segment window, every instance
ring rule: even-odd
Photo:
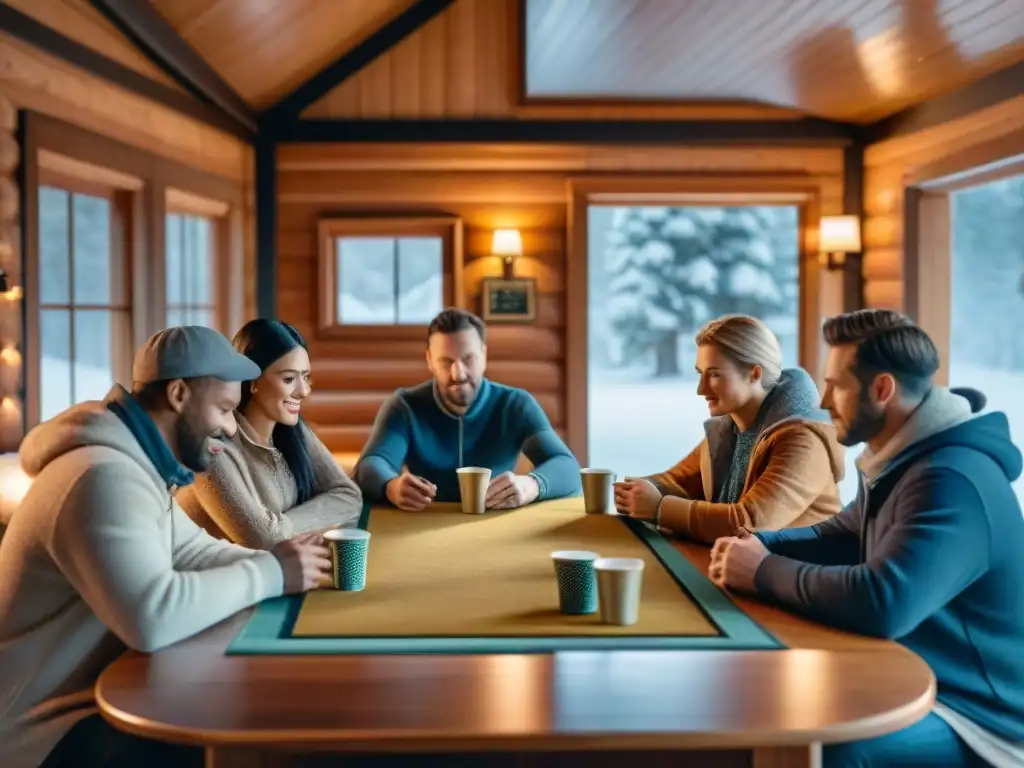
[[[335,239],[336,257],[338,322],[345,325],[381,324],[388,325],[427,324],[443,307],[443,241],[440,236],[430,237],[339,237]]]
[[[619,475],[645,475],[667,470],[702,441],[708,410],[696,387],[694,334],[706,321],[727,313],[746,313],[762,318],[780,339],[784,367],[800,366],[799,347],[800,288],[799,206],[617,206],[592,204],[588,206],[588,464],[612,468]]]
[[[224,330],[238,327],[251,310],[247,307],[244,210],[241,183],[178,163],[32,111],[24,113],[25,260],[30,290],[25,293],[25,424],[29,428],[77,402],[104,396],[115,381],[130,387],[132,354],[147,338],[170,323],[198,323]]]
[[[457,219],[331,219],[320,222],[320,267],[321,286],[320,331],[326,335],[344,335],[349,332],[370,333],[375,331],[389,335],[418,334],[446,306],[458,303],[461,268],[461,227]]]
[[[127,291],[126,261],[120,246],[114,195],[85,193],[53,186],[40,186],[39,191],[40,379],[40,419],[45,420],[76,403],[104,397],[114,382],[125,378],[131,351],[130,327],[131,315]]]
[[[166,326],[199,325],[217,328],[216,307],[215,299],[217,286],[214,252],[213,224],[209,218],[181,213],[171,213],[166,216],[165,224],[166,304]]]
[[[1009,421],[1011,436],[1018,446],[1024,444],[1024,319],[1024,178],[1023,174],[952,192],[950,197],[951,241],[948,385],[974,388],[987,395],[987,409],[1004,411]],[[1024,482],[1017,480],[1017,496],[1024,502]]]

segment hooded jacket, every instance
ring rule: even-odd
[[[214,539],[194,524],[172,499],[173,481],[191,476],[174,459],[151,419],[127,392],[117,385],[105,401],[81,404],[36,427],[26,437],[19,452],[23,469],[34,481],[12,516],[0,545],[0,764],[7,768],[37,768],[60,739],[79,719],[95,712],[93,688],[101,671],[128,647],[148,653],[192,635],[265,598],[282,594],[283,575],[275,556]]]
[[[985,401],[981,393],[934,387],[896,435],[877,454],[867,450],[857,459],[862,482],[856,499],[839,515],[812,528],[756,534],[771,552],[756,572],[756,591],[821,622],[854,632],[897,640],[928,662],[937,679],[937,713],[945,717],[961,736],[993,765],[1020,765],[1024,755],[1024,519],[1012,484],[1022,473],[1022,454],[1011,441],[1006,415],[999,412],[975,415]],[[1015,749],[1016,757],[1003,759],[988,749],[1005,756]]]
[[[820,409],[817,388],[808,374],[801,369],[786,369],[761,406],[758,422],[761,426],[752,449],[740,497],[735,503],[713,503],[717,483],[728,473],[735,440],[735,425],[730,415],[714,417],[705,422],[705,438],[691,453],[666,472],[649,477],[664,495],[659,510],[659,526],[690,539],[710,543],[721,537],[735,535],[741,527],[750,530],[771,530],[812,525],[838,513],[841,508],[837,484],[844,474],[844,455],[827,412]]]

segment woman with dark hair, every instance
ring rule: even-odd
[[[327,449],[300,417],[301,403],[310,393],[310,361],[305,341],[292,326],[276,320],[256,319],[243,326],[232,340],[235,348],[255,362],[263,372],[258,380],[243,383],[240,404],[235,413],[238,429],[214,457],[210,469],[178,494],[179,504],[194,520],[212,534],[252,548],[267,549],[297,534],[355,525],[362,510],[362,495],[357,485],[346,476]]]

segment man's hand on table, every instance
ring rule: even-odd
[[[436,486],[428,481],[405,471],[400,476],[389,481],[386,486],[385,493],[387,498],[395,507],[407,511],[420,511],[433,501],[437,491]]]
[[[662,494],[652,482],[643,478],[627,477],[624,481],[616,482],[614,486],[614,501],[616,509],[621,513],[642,520],[654,520],[660,503],[662,499]]]
[[[306,533],[280,542],[272,548],[271,552],[278,561],[282,569],[284,594],[293,594],[305,592],[318,587],[326,577],[330,576],[332,568],[330,553],[319,533]]]
[[[740,529],[738,536],[718,538],[712,548],[709,577],[713,583],[722,588],[729,588],[739,591],[751,593],[756,592],[755,577],[758,569],[764,560],[770,553],[760,540],[745,529]]]
[[[500,474],[492,478],[489,484],[485,500],[485,507],[489,509],[508,509],[521,507],[531,503],[538,498],[540,491],[539,485],[536,479],[529,475],[516,475],[509,471]]]

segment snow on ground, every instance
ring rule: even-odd
[[[592,371],[588,404],[589,416],[589,452],[591,465],[610,468],[620,476],[649,474],[667,469],[693,449],[703,437],[703,423],[708,417],[706,405],[696,394],[697,380],[692,375],[669,379],[651,379],[635,373]],[[952,371],[952,386],[971,386],[984,392],[990,401],[987,410],[1004,410],[1010,422],[1011,434],[1018,447],[1024,446],[1024,371],[1016,373],[956,365]],[[846,475],[839,487],[844,501],[852,500],[856,492],[857,479],[854,461],[863,446],[846,449]],[[1024,482],[1019,480],[1015,485],[1018,496],[1024,505]]]

